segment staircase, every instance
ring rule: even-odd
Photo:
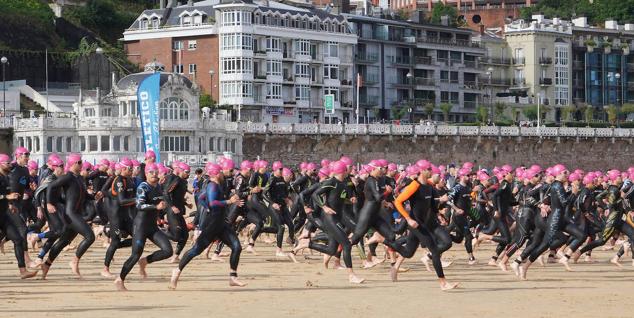
[[[23,117],[25,118],[29,118],[31,113],[29,112],[34,111],[36,116],[46,113],[46,111],[44,107],[38,103],[37,103],[25,95],[24,94],[20,94],[20,113],[21,111]]]

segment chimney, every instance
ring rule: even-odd
[[[449,26],[449,17],[448,15],[444,15],[442,16],[441,17],[441,25],[445,26]]]
[[[587,18],[588,17],[578,17],[580,18],[573,19],[572,22],[575,27],[580,27],[584,28],[588,27]]]
[[[624,25],[624,29],[627,31],[634,31],[634,24],[630,23]]]
[[[160,0],[160,9],[165,9],[166,5],[166,0]]]
[[[605,23],[605,29],[617,30],[618,28],[618,24],[616,20],[606,20]]]

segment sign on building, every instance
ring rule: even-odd
[[[332,94],[327,94],[329,95],[324,95],[324,104],[325,114],[329,114],[331,115],[335,113],[334,108],[334,100],[335,96]]]

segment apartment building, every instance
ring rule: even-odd
[[[308,6],[291,5],[273,1],[251,1],[207,0],[178,7],[144,11],[130,28],[124,32],[124,41],[127,54],[132,61],[142,64],[155,59],[166,64],[172,64],[174,73],[182,74],[198,84],[204,91],[209,92],[218,105],[233,108],[234,119],[243,121],[290,122],[350,122],[353,117],[353,51],[358,38],[351,30],[348,22],[343,16],[330,14],[324,10]],[[331,115],[324,112],[325,95],[332,95],[334,99],[334,111]]]
[[[634,24],[619,25],[617,21],[611,20],[605,22],[603,28],[590,26],[585,16],[572,20],[573,46],[572,57],[573,69],[571,78],[573,87],[572,94],[573,102],[578,105],[583,103],[594,106],[597,110],[601,110],[605,105],[612,105],[619,106],[625,103],[634,103],[634,56],[630,53],[634,48]],[[602,114],[595,112],[596,117],[601,118]]]
[[[472,31],[444,26],[423,24],[365,16],[343,14],[354,32],[359,37],[355,55],[355,71],[360,74],[361,82],[359,93],[360,122],[382,119],[403,119],[413,121],[428,117],[423,111],[426,104],[435,105],[434,118],[441,120],[443,116],[440,107],[444,102],[453,106],[448,119],[459,122],[473,120],[477,105],[482,102],[482,91],[480,87],[480,77],[484,73],[478,60],[486,52],[476,43],[472,43]],[[397,110],[409,110],[404,113]]]

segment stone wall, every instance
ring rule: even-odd
[[[367,162],[372,159],[383,158],[403,164],[412,163],[423,158],[438,164],[457,163],[468,161],[487,167],[506,164],[517,165],[539,164],[544,166],[562,163],[571,168],[580,168],[586,170],[613,168],[622,170],[634,165],[634,146],[631,139],[591,138],[555,138],[501,137],[415,137],[361,136],[357,137],[327,136],[248,135],[243,137],[243,148],[244,158],[251,160],[259,156],[267,161],[282,160],[285,165],[295,165],[302,161],[318,162],[323,158],[335,159],[344,154],[360,162]]]
[[[13,133],[12,129],[9,129],[4,128],[0,129],[0,153],[11,154],[13,151]]]

